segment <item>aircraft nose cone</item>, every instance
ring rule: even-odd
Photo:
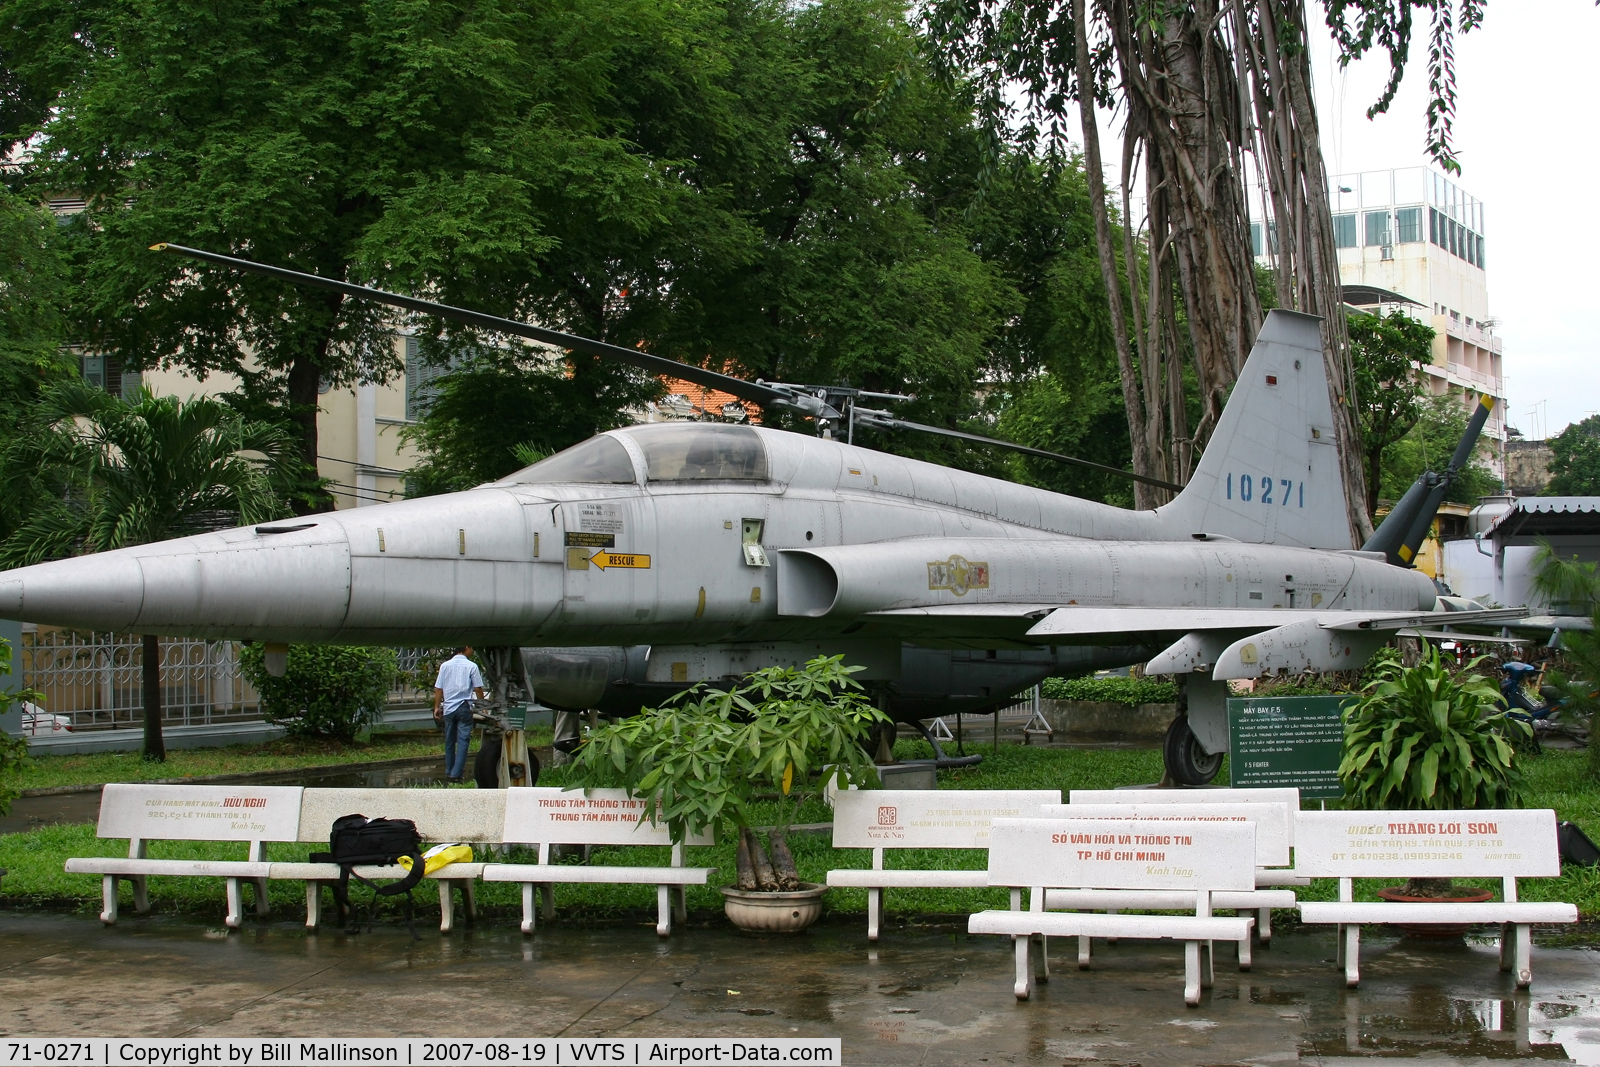
[[[34,565],[0,573],[0,617],[98,630],[124,629],[135,624],[143,601],[144,583],[138,560],[125,550]]]
[[[336,636],[345,617],[350,589],[349,551],[341,527],[325,521],[285,535],[262,534],[243,528],[112,551],[0,572],[0,617],[101,631],[129,630],[177,637],[314,640]]]

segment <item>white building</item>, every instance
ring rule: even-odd
[[[1446,177],[1424,166],[1336,175],[1330,182],[1335,238],[1347,304],[1366,310],[1389,312],[1397,308],[1432,326],[1436,333],[1432,363],[1420,367],[1432,392],[1456,397],[1464,411],[1470,412],[1484,393],[1496,401],[1484,432],[1482,454],[1497,476],[1504,477],[1503,451],[1506,434],[1503,341],[1492,332],[1498,324],[1490,311],[1486,280],[1485,206]],[[1264,256],[1261,224],[1251,225],[1256,256]]]

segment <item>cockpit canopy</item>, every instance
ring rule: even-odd
[[[621,431],[637,444],[645,457],[648,482],[714,481],[766,481],[769,477],[767,455],[759,434],[749,427],[723,424],[681,423],[635,426]],[[592,483],[605,484],[632,484],[637,478],[628,452],[613,435],[601,435],[580,443],[504,478],[503,484]]]

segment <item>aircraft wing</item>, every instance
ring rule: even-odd
[[[964,631],[983,623],[1012,633],[1014,640],[1051,644],[1140,643],[1160,651],[1147,663],[1150,674],[1209,673],[1217,680],[1260,677],[1280,671],[1339,670],[1363,663],[1395,631],[1448,628],[1468,636],[1472,629],[1501,627],[1527,616],[1524,609],[1417,611],[1258,609],[1151,607],[1053,606],[1035,603],[937,605],[871,612],[892,627],[896,622],[916,633],[914,640],[936,639],[942,631]],[[1019,633],[1020,627],[1035,619],[1033,626]]]
[[[1500,625],[1526,615],[1518,609],[1434,612],[1400,611],[1340,611],[1285,609],[1244,609],[1165,607],[1109,607],[1071,606],[1057,608],[1028,631],[1029,636],[1077,635],[1107,633],[1216,631],[1275,628],[1312,619],[1321,629],[1393,631],[1418,626]]]

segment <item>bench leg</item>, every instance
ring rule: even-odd
[[[134,907],[136,914],[142,914],[149,912],[150,906],[148,891],[148,885],[146,876],[140,875],[129,878],[133,888]]]
[[[1088,970],[1091,964],[1092,946],[1092,939],[1086,935],[1077,935],[1078,944],[1077,965],[1080,970]]]
[[[1215,982],[1214,973],[1214,942],[1209,940],[1202,942],[1202,969],[1201,974],[1203,987],[1209,988],[1214,986]]]
[[[1335,963],[1337,967],[1342,967],[1344,963],[1345,945],[1345,925],[1338,925],[1336,928],[1336,948]]]
[[[463,900],[463,908],[466,918],[470,922],[476,922],[475,880],[470,879],[462,879],[460,883]]]
[[[1120,913],[1120,909],[1107,908],[1105,913],[1108,915],[1116,915]],[[1118,942],[1118,938],[1114,937],[1108,937],[1106,940],[1108,945],[1115,946]]]
[[[658,920],[656,930],[658,936],[665,937],[670,935],[672,926],[671,905],[671,887],[667,885],[658,885],[657,892]]]
[[[1029,999],[1031,976],[1030,955],[1031,935],[1015,935],[1014,942],[1016,965],[1014,987],[1014,994],[1019,1001]]]
[[[882,897],[883,892],[882,888],[869,888],[867,906],[868,938],[869,942],[879,941],[881,925]]]
[[[1035,976],[1040,983],[1048,983],[1050,975],[1048,952],[1048,939],[1046,935],[1038,934],[1039,958]]]
[[[544,883],[541,888],[543,915],[546,922],[552,921],[554,917],[554,906],[553,883]]]
[[[674,921],[681,923],[687,923],[687,886],[676,886],[673,892],[673,913]]]
[[[1514,923],[1502,923],[1499,947],[1499,970],[1504,973],[1513,969]]]
[[[1241,972],[1248,972],[1253,964],[1253,940],[1251,932],[1237,942],[1238,952],[1238,967]]]
[[[308,880],[305,885],[306,909],[306,916],[305,925],[308,930],[316,930],[320,924],[322,893],[322,882],[315,880]]]
[[[440,927],[441,933],[451,933],[454,927],[454,898],[452,881],[441,879],[437,881],[441,918]]]
[[[1272,936],[1271,909],[1265,907],[1258,910],[1256,928],[1262,948],[1266,948],[1270,946]]]
[[[1348,988],[1357,988],[1359,983],[1360,925],[1351,923],[1344,926],[1342,939],[1343,957],[1346,984]]]
[[[118,919],[118,876],[108,874],[102,876],[102,889],[103,907],[99,918],[105,925],[114,925]]]
[[[255,909],[257,916],[264,917],[269,915],[270,904],[267,892],[267,879],[262,878],[252,880]]]
[[[1201,942],[1188,940],[1185,944],[1185,976],[1184,997],[1186,1005],[1193,1007],[1199,1004],[1201,997]]]
[[[242,924],[242,914],[243,910],[242,897],[241,879],[237,878],[225,878],[226,888],[227,912],[225,919],[225,925],[230,929],[238,929]]]
[[[1517,989],[1526,989],[1531,983],[1531,927],[1527,924],[1515,924],[1515,959],[1514,970]]]
[[[521,931],[524,935],[531,935],[536,930],[536,915],[535,896],[536,886],[532,883],[522,883],[522,919],[520,927]]]

